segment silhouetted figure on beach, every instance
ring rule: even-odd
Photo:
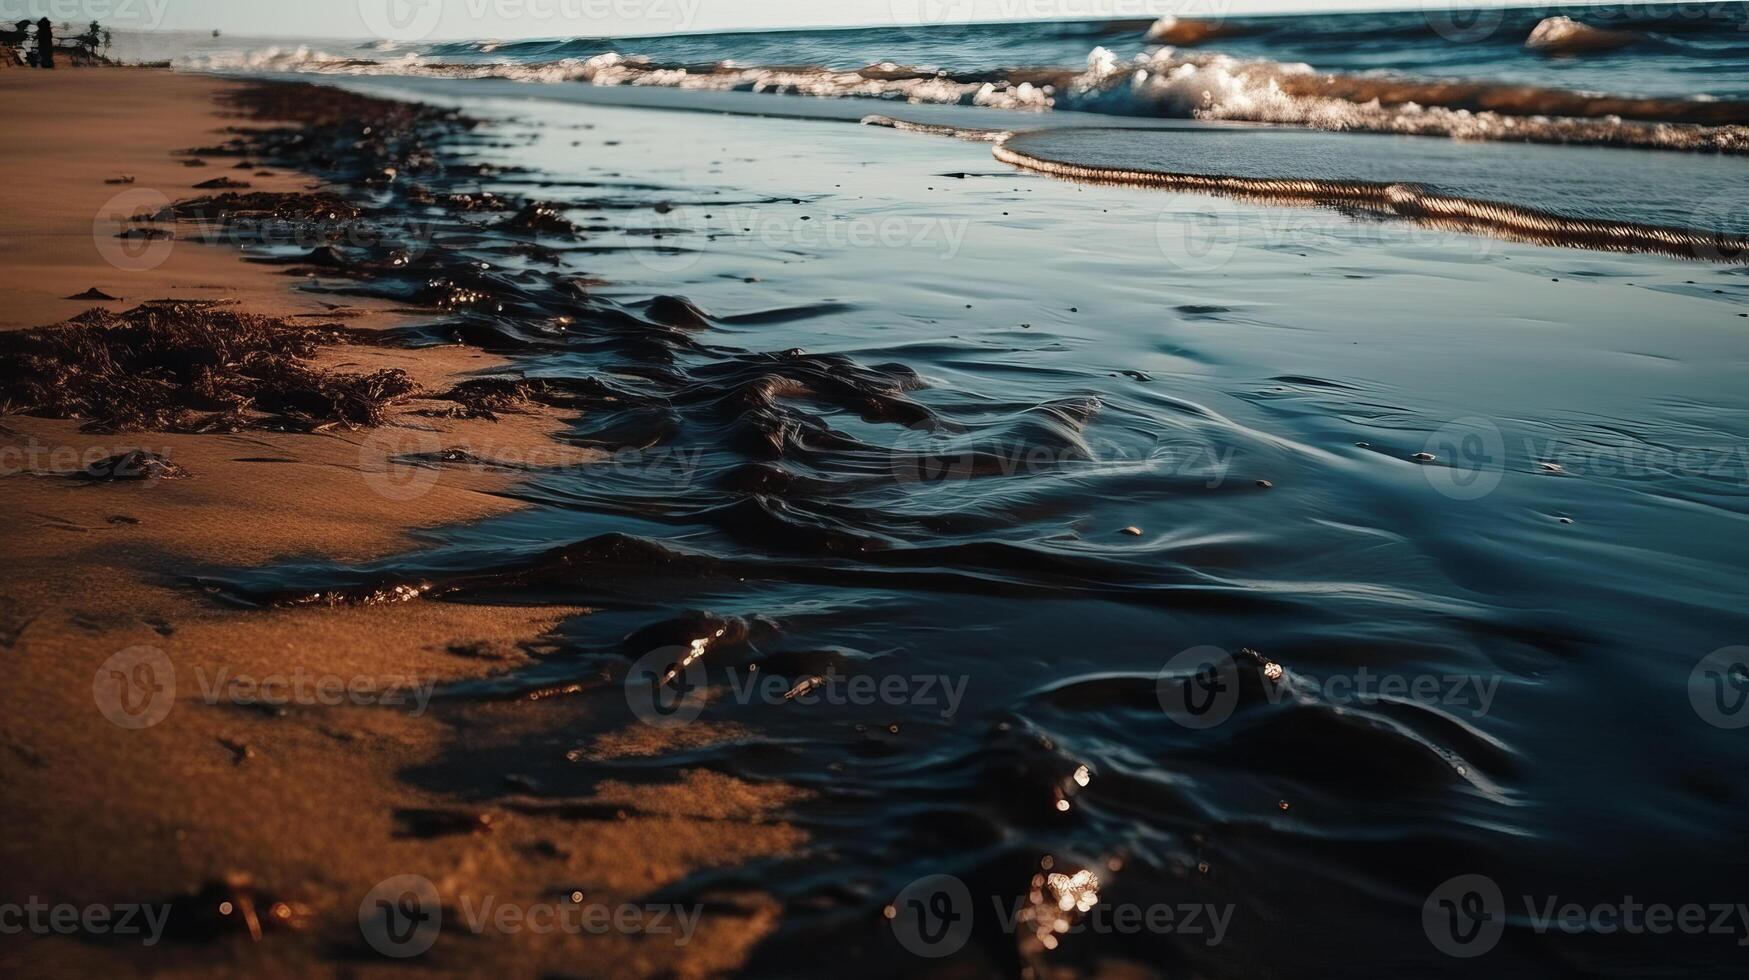
[[[26,51],[30,33],[30,21],[21,19],[14,27],[0,31],[0,49],[10,61],[16,64],[23,65],[33,64],[33,60]]]
[[[77,55],[96,61],[102,59],[109,46],[108,34],[97,21],[93,20],[85,32],[73,39]]]
[[[37,22],[36,44],[37,48],[37,67],[51,70],[54,66],[54,42],[51,22],[46,16]]]

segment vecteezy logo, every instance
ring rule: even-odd
[[[168,716],[175,703],[175,670],[167,655],[154,647],[134,646],[122,650],[109,657],[97,671],[93,681],[93,695],[99,711],[111,722],[123,728],[142,729],[156,724]]]
[[[700,228],[704,223],[703,214],[695,215],[685,206],[663,205],[647,209],[628,209],[620,213],[621,246],[629,251],[636,262],[656,273],[673,276],[690,270],[702,260],[705,253],[700,244],[713,239],[707,228]],[[713,215],[712,220],[720,219],[721,215]]]
[[[1439,36],[1454,43],[1470,43],[1488,39],[1498,31],[1504,20],[1504,0],[1487,0],[1480,2],[1473,0],[1422,0],[1425,21]]]
[[[897,27],[931,28],[955,21],[966,22],[971,18],[975,0],[890,0],[889,5],[893,24]]]
[[[1749,236],[1741,232],[1749,222],[1749,196],[1739,193],[1734,195],[1718,195],[1698,201],[1692,209],[1688,224],[1695,232],[1690,251],[1698,259],[1717,262],[1739,262],[1749,255]]]
[[[1225,722],[1236,708],[1240,694],[1237,664],[1225,650],[1212,646],[1198,646],[1183,651],[1168,660],[1156,677],[1156,693],[1163,710],[1181,726],[1198,730],[1212,728]]]
[[[1472,958],[1486,954],[1496,946],[1505,931],[1505,903],[1500,887],[1491,879],[1481,874],[1467,874],[1451,878],[1436,888],[1423,903],[1422,916],[1424,930],[1431,943],[1442,952],[1457,958]]]
[[[627,702],[634,715],[647,724],[662,727],[675,727],[690,723],[702,714],[707,698],[708,676],[703,660],[705,641],[700,640],[688,646],[669,645],[650,650],[633,662],[624,682]]]
[[[359,925],[366,942],[381,955],[397,958],[406,958],[418,955],[430,949],[441,931],[441,904],[432,881],[418,875],[404,874],[391,877],[380,882],[367,893],[359,908]]]
[[[1427,462],[1422,471],[1430,486],[1443,495],[1461,501],[1480,499],[1497,488],[1503,477],[1505,465],[1505,441],[1500,429],[1488,418],[1466,417],[1444,425],[1429,436],[1422,452],[1416,458]]]
[[[383,427],[374,430],[359,443],[359,470],[367,484],[378,494],[392,501],[407,501],[423,497],[438,482],[440,474],[435,456],[442,449],[437,434],[427,430],[396,427]]]
[[[970,937],[973,926],[973,906],[970,894],[964,882],[952,875],[936,874],[917,879],[904,888],[886,911],[897,938],[909,952],[928,958],[947,957],[960,950]]]
[[[1737,729],[1749,727],[1749,646],[1729,646],[1714,651],[1702,659],[1691,672],[1689,680],[1689,697],[1694,710],[1707,723],[1722,729]]]
[[[1224,268],[1237,254],[1240,242],[1238,230],[1255,222],[1236,203],[1222,198],[1197,199],[1184,198],[1195,203],[1196,211],[1187,214],[1179,204],[1169,204],[1161,213],[1156,223],[1156,241],[1161,254],[1173,268],[1189,273],[1212,273]]]
[[[442,16],[443,8],[442,0],[358,0],[360,14],[366,28],[372,35],[387,41],[402,43],[416,42],[429,36],[436,28]]]
[[[898,483],[908,485],[927,484],[953,484],[973,478],[977,467],[977,456],[970,448],[955,447],[953,435],[905,428],[895,435],[889,458],[891,472]],[[1028,457],[1023,446],[1010,451],[1013,458],[1023,461]]]
[[[99,255],[114,268],[126,272],[142,272],[156,269],[167,261],[174,247],[173,234],[163,229],[141,223],[141,219],[162,215],[173,203],[160,191],[147,188],[135,188],[114,195],[101,206],[94,217],[92,227],[93,244]]]

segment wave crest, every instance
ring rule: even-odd
[[[976,106],[1033,112],[1062,109],[1111,114],[1288,124],[1325,130],[1435,136],[1464,140],[1580,144],[1737,154],[1749,152],[1749,103],[1619,98],[1516,85],[1321,74],[1308,65],[1160,48],[1125,60],[1104,46],[1092,49],[1082,69],[1010,69],[962,74],[883,62],[850,71],[807,66],[760,67],[721,62],[708,65],[665,64],[616,52],[538,63],[447,63],[414,53],[383,61],[348,58],[300,47],[185,59],[181,67],[217,71],[495,78],[546,84],[577,82],[601,86],[642,86]]]
[[[1566,16],[1553,16],[1542,21],[1533,29],[1526,42],[1527,48],[1551,55],[1570,55],[1618,49],[1642,41],[1644,36],[1632,31],[1603,29],[1590,26]]]
[[[1245,197],[1274,203],[1319,205],[1362,210],[1381,216],[1408,220],[1427,227],[1486,234],[1505,239],[1544,245],[1611,251],[1658,253],[1683,258],[1739,263],[1749,260],[1749,236],[1725,232],[1564,215],[1538,208],[1435,191],[1413,183],[1297,177],[1272,177],[1180,172],[1111,166],[1051,158],[1004,141],[993,148],[993,156],[1003,163],[1066,179]]]
[[[1220,22],[1181,18],[1169,14],[1162,17],[1151,26],[1145,36],[1145,41],[1149,43],[1174,45],[1184,47],[1195,46],[1211,40],[1239,35],[1242,31]]]

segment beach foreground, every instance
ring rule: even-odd
[[[397,605],[242,612],[215,605],[187,577],[204,567],[253,565],[296,557],[362,561],[410,547],[422,529],[510,512],[511,471],[473,470],[409,495],[421,475],[391,458],[440,438],[444,446],[569,466],[590,456],[554,442],[558,413],[525,409],[490,421],[419,416],[419,400],[396,406],[382,428],[307,433],[82,432],[80,421],[8,416],[0,443],[11,529],[0,546],[0,632],[15,679],[0,692],[0,772],[12,829],[0,841],[8,901],[58,906],[138,904],[173,909],[167,936],[143,954],[137,937],[96,944],[56,930],[0,938],[0,970],[22,976],[311,974],[373,953],[359,932],[360,902],[373,886],[412,867],[425,870],[447,901],[460,889],[523,903],[542,900],[558,877],[588,882],[592,902],[640,895],[699,867],[789,848],[798,834],[767,815],[789,795],[699,771],[666,791],[606,784],[588,798],[605,816],[585,821],[526,812],[512,820],[461,804],[453,792],[415,787],[403,774],[429,764],[459,732],[424,709],[435,685],[491,675],[527,661],[571,609],[492,605]],[[250,124],[214,101],[237,84],[156,71],[115,69],[42,74],[0,71],[0,93],[16,109],[3,155],[0,303],[7,331],[49,324],[94,308],[119,312],[166,297],[271,317],[375,330],[407,320],[376,302],[330,304],[293,290],[281,267],[246,264],[223,246],[180,241],[158,265],[104,258],[110,244],[91,230],[122,190],[193,199],[198,182],[233,173],[229,159],[187,168],[185,150],[213,144],[224,127]],[[588,936],[590,975],[701,975],[734,966],[773,918],[755,895],[726,915],[707,915],[691,948]],[[352,372],[404,369],[422,391],[438,392],[505,359],[454,344],[419,350],[351,343],[322,347],[313,365]],[[577,963],[583,949],[546,937],[538,945],[509,940],[446,955],[445,966],[535,972]],[[75,477],[89,463],[136,449],[161,454],[187,477],[88,483]],[[174,703],[139,692],[147,707],[106,691],[106,662],[120,653],[124,670],[166,661]],[[246,173],[254,189],[292,194],[315,186],[305,175]],[[514,737],[516,718],[503,716],[492,739]],[[63,299],[93,288],[116,300]]]

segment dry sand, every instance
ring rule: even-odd
[[[278,713],[207,701],[202,687],[221,675],[337,677],[381,687],[406,678],[421,684],[492,674],[541,654],[558,622],[581,611],[416,602],[350,609],[237,610],[220,607],[186,582],[200,567],[250,565],[294,555],[360,560],[412,547],[420,529],[488,517],[514,509],[506,473],[388,467],[389,455],[435,445],[580,463],[588,457],[554,440],[565,420],[544,413],[473,422],[413,416],[411,402],[384,429],[316,434],[81,434],[78,421],[0,418],[0,485],[11,532],[0,538],[0,642],[8,680],[0,686],[0,795],[9,820],[0,840],[0,902],[161,902],[211,886],[232,897],[282,901],[295,926],[252,937],[234,901],[218,937],[140,945],[60,936],[0,935],[0,975],[326,975],[397,969],[360,941],[359,902],[380,879],[410,872],[433,880],[453,923],[462,902],[550,903],[566,882],[587,883],[591,903],[630,902],[695,870],[789,851],[802,839],[781,817],[794,792],[697,771],[660,786],[601,785],[588,800],[629,809],[622,818],[574,819],[527,806],[485,832],[424,838],[396,835],[396,810],[460,807],[458,799],[406,780],[465,737],[470,750],[562,724],[579,710],[506,702],[425,713],[390,706],[296,706]],[[178,242],[155,268],[133,272],[106,261],[92,226],[118,191],[155,190],[174,200],[199,194],[192,185],[230,172],[228,163],[186,168],[173,152],[216,141],[218,80],[148,70],[94,69],[50,73],[0,72],[7,133],[0,151],[0,330],[55,323],[98,304],[117,310],[154,298],[222,299],[274,316],[327,312],[319,295],[291,291],[295,280],[214,247]],[[686,945],[647,936],[515,932],[456,937],[452,926],[419,966],[457,972],[702,976],[736,967],[776,924],[776,903],[754,892],[724,897]],[[113,653],[141,646],[161,651],[174,667],[175,704],[162,722],[132,730],[107,721],[94,692]],[[324,363],[360,370],[399,366],[430,390],[504,361],[465,347],[424,350],[348,346],[328,350]],[[192,472],[187,480],[86,486],[64,475],[97,457],[135,447],[158,451]],[[305,190],[307,177],[248,175],[256,190]],[[647,732],[598,743],[660,752]],[[63,299],[94,286],[123,300],[105,304]],[[394,323],[394,317],[365,305],[348,325]]]

